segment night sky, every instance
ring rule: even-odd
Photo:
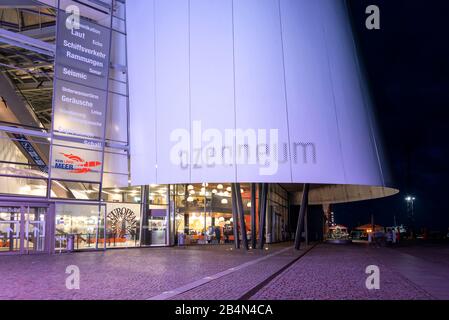
[[[334,206],[336,221],[350,227],[369,222],[371,213],[375,214],[375,222],[387,226],[393,225],[394,214],[399,223],[407,224],[405,195],[410,193],[416,196],[415,207],[415,224],[417,228],[426,227],[432,230],[446,231],[449,226],[449,127],[448,123],[449,95],[449,1],[445,0],[414,1],[408,0],[387,0],[381,1],[349,0],[348,2],[357,41],[358,40],[361,57],[365,67],[376,109],[377,121],[383,136],[385,150],[389,158],[390,169],[397,188],[401,190],[399,194],[388,198],[344,204]],[[372,3],[380,8],[380,30],[368,30],[365,26],[366,17],[365,8]]]

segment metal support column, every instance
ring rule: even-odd
[[[298,250],[300,249],[301,236],[302,226],[304,219],[305,213],[307,209],[308,205],[309,184],[304,184],[301,205],[299,214],[298,219],[295,237],[295,249]]]
[[[256,247],[257,242],[256,237],[256,185],[255,183],[251,183],[251,206],[250,210],[251,222],[251,246],[254,250]]]
[[[171,224],[175,222],[172,221],[171,210],[170,184],[168,184],[167,187],[167,192],[166,201],[167,205],[166,218],[166,220],[167,218],[165,231],[166,235],[166,245],[169,246],[173,244],[173,242],[171,239]]]
[[[237,201],[236,197],[233,186],[231,192],[232,210],[233,228],[234,240],[234,244],[236,249],[238,249],[240,248],[240,244],[238,234],[238,216]]]
[[[46,215],[45,228],[45,251],[49,254],[55,253],[56,226],[55,214],[55,205],[54,203],[50,203],[47,209]]]
[[[267,199],[268,189],[268,185],[267,183],[263,183],[259,195],[260,200],[259,223],[259,249],[263,249],[264,247],[265,226],[266,216]]]
[[[148,200],[148,196],[150,191],[148,185],[143,185],[145,186],[141,186],[141,198],[140,225],[139,236],[140,246],[143,246],[147,244],[148,240],[148,220],[147,216]]]
[[[322,205],[323,211],[323,240],[326,240],[327,236],[329,232],[329,223],[330,219],[331,205],[329,204],[324,204]]]
[[[307,247],[309,245],[309,241],[308,224],[308,210],[306,210],[305,213],[304,223],[305,237],[305,243]]]
[[[248,249],[248,244],[246,230],[246,225],[244,217],[244,211],[242,197],[240,190],[241,190],[240,185],[240,183],[233,183],[232,186],[232,191],[235,195],[235,197],[237,200],[237,209],[239,217],[240,225],[240,231],[241,235],[242,245],[247,251]]]

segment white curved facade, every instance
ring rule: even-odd
[[[133,185],[155,183],[160,184],[210,182],[263,182],[361,185],[385,187],[389,183],[371,113],[370,101],[360,69],[346,8],[342,0],[134,0],[126,2],[130,111],[131,176]],[[385,195],[382,187],[379,196]]]

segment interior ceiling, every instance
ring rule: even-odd
[[[49,129],[51,124],[52,95],[53,89],[54,63],[54,59],[48,56],[17,47],[4,43],[0,41],[0,72],[5,73],[14,85],[19,96],[29,105],[45,128]],[[10,31],[20,33],[24,35],[50,43],[55,43],[55,31],[56,13],[54,9],[41,6],[32,6],[0,7],[0,28]]]

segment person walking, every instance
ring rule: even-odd
[[[391,246],[393,241],[393,234],[392,229],[389,229],[386,236],[387,246]]]
[[[220,227],[217,226],[215,229],[215,237],[217,241],[218,244],[220,244],[221,238],[221,232]]]

